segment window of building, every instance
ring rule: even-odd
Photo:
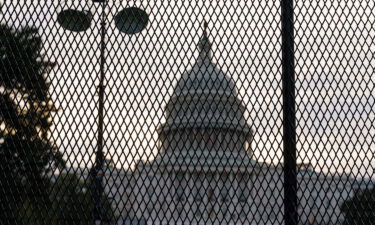
[[[209,148],[210,144],[210,131],[206,129],[202,132],[204,132],[203,137],[204,143],[203,145],[205,145],[202,147]]]
[[[224,142],[223,140],[225,149],[229,149],[230,151],[230,148],[231,136],[229,132],[227,131],[225,134],[225,138]]]
[[[327,208],[331,206],[332,202],[331,203],[332,199],[331,198],[327,198],[325,204]]]
[[[201,217],[202,216],[202,212],[200,208],[198,206],[197,208],[194,214],[195,214],[196,217]]]
[[[196,135],[196,141],[199,147],[202,147],[203,143],[203,136],[202,132],[203,133],[202,129],[198,129]]]
[[[235,147],[235,143],[236,143],[233,139],[228,142],[229,144],[229,150],[232,151],[233,151]]]
[[[195,201],[199,202],[202,201],[203,201],[204,195],[204,190],[201,186],[197,191],[195,195]]]
[[[182,206],[178,206],[177,209],[178,214],[180,218],[182,217],[183,211],[184,210]]]
[[[194,188],[195,186],[194,195],[194,200],[197,201],[202,201],[204,196],[204,189],[202,183],[203,185],[202,178],[200,175],[201,174],[195,174],[193,175],[194,177],[194,181],[195,183]]]
[[[213,83],[215,86],[215,88],[220,88],[222,85],[221,81],[219,80],[221,79],[215,79],[213,82]]]
[[[220,200],[223,202],[228,202],[229,200],[229,193],[230,184],[229,177],[227,173],[222,173],[220,177]]]
[[[235,213],[234,211],[231,215],[232,220],[237,220],[238,218],[236,211]]]
[[[185,200],[183,190],[184,189],[180,186],[179,186],[176,191],[176,200],[179,201],[183,201]]]
[[[209,104],[205,104],[204,107],[206,115],[207,114],[211,113],[210,112],[210,105]]]
[[[224,202],[228,202],[229,198],[228,200],[228,191],[226,187],[223,187],[221,190],[220,195],[221,201]]]
[[[238,200],[241,202],[246,202],[249,196],[249,190],[247,186],[248,181],[249,183],[249,178],[248,174],[244,173],[240,173],[238,176]]]
[[[216,143],[218,142],[217,139],[219,133],[214,131],[215,130],[211,130],[210,135],[209,144],[208,148],[211,149],[215,148],[216,150],[217,148],[216,149],[217,144]]]
[[[219,104],[217,108],[220,113],[222,112],[224,108],[222,104]]]
[[[237,151],[240,151],[242,149],[244,142],[244,138],[242,134],[243,133],[237,132],[236,131],[237,135],[236,148]]]
[[[197,88],[199,84],[198,80],[194,79],[193,82],[194,89],[195,88]]]
[[[213,207],[210,207],[207,212],[208,213],[208,217],[213,218],[217,217],[216,216],[216,215],[215,211]]]
[[[187,150],[189,146],[187,144],[187,132],[184,130],[185,131],[181,132],[181,139],[180,143],[183,145],[179,148],[182,150]]]
[[[226,131],[222,131],[224,132],[220,132],[220,140],[219,138],[220,142],[220,147],[223,151],[224,150],[227,148],[226,135]]]
[[[315,200],[316,201],[314,197],[312,196],[310,196],[308,200],[309,204],[309,205],[312,209],[315,204]]]
[[[242,191],[240,191],[239,196],[239,202],[246,202],[247,200],[247,199],[244,192]]]
[[[238,136],[238,132],[233,132],[233,134],[231,138],[231,142],[230,149],[233,151],[237,150],[237,147],[239,143]]]
[[[150,217],[153,211],[154,206],[150,203],[152,202],[150,202],[147,207],[148,215],[149,213]]]
[[[195,112],[195,108],[196,108],[194,103],[193,103],[189,105],[189,109],[191,113],[191,115],[193,115],[197,112]]]
[[[275,210],[271,210],[270,214],[270,218],[273,222],[275,220],[277,216],[275,212],[273,211]]]
[[[222,215],[224,219],[227,217],[228,213],[227,207],[225,205],[221,207],[221,209]]]
[[[193,129],[190,129],[189,140],[191,148],[192,146],[195,150],[196,149],[198,145],[197,138],[197,130]]]
[[[215,195],[214,194],[214,190],[210,187],[209,186],[208,193],[208,200],[210,201],[214,201]]]
[[[201,114],[203,106],[201,103],[197,103],[196,108],[196,112],[195,113],[199,115]]]
[[[184,188],[186,185],[186,180],[184,178],[184,174],[182,173],[178,173],[176,176],[177,185],[176,186],[176,200],[179,201],[185,201]]]
[[[244,209],[244,207],[242,207],[241,212],[240,210],[239,216],[242,220],[243,219],[247,217],[246,213]]]
[[[206,177],[207,181],[207,196],[209,201],[213,201],[215,199],[215,195],[214,191],[215,189],[215,185],[214,174],[210,173],[208,173]]]
[[[152,200],[152,198],[154,194],[154,189],[152,185],[150,184],[149,184],[146,191],[147,191],[147,193],[149,200]]]

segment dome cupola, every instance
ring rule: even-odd
[[[198,44],[199,54],[197,59],[193,67],[182,75],[175,88],[174,92],[165,109],[166,123],[159,126],[159,132],[164,132],[175,129],[194,128],[201,129],[199,128],[228,129],[239,130],[242,132],[248,132],[250,129],[244,117],[245,108],[242,103],[237,97],[237,92],[234,81],[230,78],[212,62],[212,56],[211,52],[212,44],[209,40],[207,32],[207,24],[205,21],[203,34]]]
[[[212,94],[225,95],[229,96],[232,95],[236,95],[235,85],[232,80],[228,77],[212,62],[212,58],[211,53],[212,44],[209,40],[207,33],[207,24],[205,21],[203,35],[198,43],[199,53],[198,59],[192,69],[183,74],[183,75],[176,86],[174,94],[175,96],[200,94],[204,92],[209,92]]]

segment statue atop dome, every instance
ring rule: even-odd
[[[212,45],[210,41],[209,40],[207,32],[208,26],[208,25],[207,21],[204,21],[204,30],[203,35],[201,39],[198,44],[198,45],[200,52],[200,58],[203,58],[207,56],[209,57],[211,56],[210,53]]]

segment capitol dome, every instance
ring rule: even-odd
[[[189,128],[203,128],[232,129],[244,132],[251,132],[244,117],[245,108],[241,101],[237,97],[237,92],[234,81],[213,63],[211,57],[211,49],[212,45],[209,40],[205,27],[203,35],[198,44],[199,50],[199,55],[197,60],[193,67],[182,75],[175,88],[172,96],[165,109],[166,123],[161,125],[158,130],[160,134],[176,129]]]
[[[244,115],[246,109],[242,102],[237,96],[236,83],[214,64],[211,59],[211,46],[207,34],[207,25],[206,23],[203,35],[198,45],[199,49],[199,56],[193,67],[183,74],[176,86],[172,95],[165,108],[165,115],[166,121],[161,124],[157,130],[158,134],[158,153],[152,160],[139,163],[135,173],[143,175],[142,181],[150,178],[161,187],[157,198],[162,199],[160,203],[150,205],[148,210],[138,210],[135,214],[141,216],[146,212],[152,218],[158,217],[159,211],[163,213],[162,217],[166,215],[161,209],[167,206],[175,208],[174,212],[181,212],[179,218],[183,220],[191,218],[190,224],[196,218],[209,217],[213,208],[205,206],[214,202],[214,197],[216,192],[216,199],[220,199],[218,192],[226,196],[224,202],[228,203],[228,209],[243,209],[247,207],[237,203],[250,201],[250,188],[246,189],[246,184],[250,186],[253,182],[245,182],[253,178],[259,164],[252,159],[252,153],[251,144],[253,136],[250,126],[246,122]],[[201,213],[197,214],[198,208],[189,207],[192,202],[202,203]],[[155,186],[149,186],[153,190],[146,193],[154,193]],[[139,209],[145,209],[146,205],[141,203]],[[238,193],[229,198],[229,193]],[[219,189],[219,185],[228,187]],[[172,220],[168,220],[165,224],[170,224]],[[183,189],[190,183],[190,188]],[[230,186],[235,182],[237,186]]]
[[[283,167],[281,163],[276,165],[256,161],[253,157],[252,145],[253,134],[244,116],[246,109],[243,103],[237,96],[235,82],[216,65],[211,60],[211,44],[208,38],[205,25],[205,30],[199,44],[199,56],[193,67],[183,74],[175,87],[174,92],[167,104],[165,110],[166,121],[161,124],[157,130],[158,134],[158,153],[148,160],[139,162],[126,182],[128,195],[124,196],[126,200],[126,216],[137,218],[145,218],[145,222],[155,224],[276,224],[282,220],[283,212],[282,208],[283,198]],[[303,177],[300,172],[298,176],[307,188],[316,187],[316,179],[311,181],[311,175]],[[326,182],[320,187],[329,186],[333,178],[326,180],[327,176],[322,176]],[[309,212],[316,212],[316,208],[307,206],[303,208]],[[339,215],[339,211],[332,211],[325,221],[331,220],[332,214]],[[309,221],[308,217],[301,215],[301,221]],[[316,197],[309,198],[305,202],[316,201]],[[329,196],[335,196],[335,192],[331,192]],[[328,194],[324,191],[323,195]]]

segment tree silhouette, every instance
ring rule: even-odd
[[[375,206],[375,189],[368,189],[356,194],[352,198],[347,200],[342,204],[341,208],[345,215],[345,222],[342,224],[349,225],[370,225],[374,224],[375,218],[374,212]]]
[[[51,187],[51,195],[54,199],[50,212],[54,212],[50,215],[49,224],[62,225],[78,224],[83,225],[91,225],[93,220],[93,209],[95,205],[93,199],[93,179],[89,176],[85,179],[78,177],[78,174],[69,173],[60,175]],[[116,218],[109,199],[106,196],[102,198],[103,222],[107,224],[113,224]]]
[[[25,27],[19,30],[15,30],[5,25],[0,25],[0,178],[0,224],[54,224],[58,225],[73,224],[90,224],[92,220],[92,213],[94,205],[92,195],[92,178],[81,179],[75,174],[64,174],[58,177],[55,181],[51,181],[52,170],[58,168],[63,169],[65,165],[62,155],[57,148],[49,138],[52,121],[52,115],[56,110],[48,93],[49,84],[44,76],[53,68],[54,63],[47,61],[42,53],[42,40],[36,28]],[[112,222],[115,218],[114,213],[107,196],[102,196],[105,221]]]
[[[36,28],[25,27],[19,30],[15,30],[5,25],[0,25],[0,178],[0,221],[4,219],[8,224],[16,224],[19,219],[25,216],[29,216],[29,222],[33,224],[33,219],[38,220],[37,214],[44,211],[41,207],[48,208],[49,202],[48,191],[49,180],[46,176],[51,170],[57,167],[64,167],[64,162],[61,154],[49,139],[50,128],[52,124],[51,115],[55,110],[48,92],[49,84],[44,76],[50,71],[54,64],[49,61],[45,61],[42,52],[42,40]],[[22,209],[27,215],[19,215]]]

